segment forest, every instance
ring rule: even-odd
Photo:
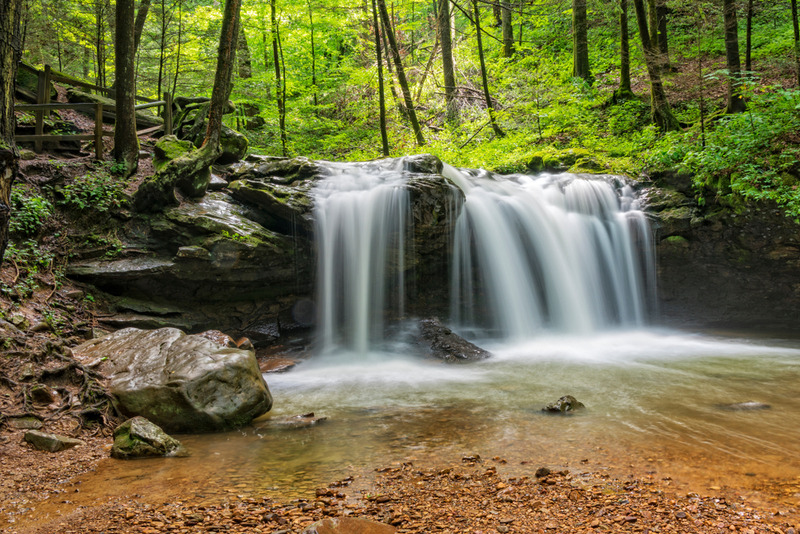
[[[230,98],[237,110],[223,118],[227,125],[247,134],[251,153],[335,160],[366,160],[381,156],[428,152],[453,165],[484,168],[501,172],[538,171],[564,156],[589,172],[612,172],[637,177],[668,170],[681,172],[691,181],[700,202],[722,198],[775,201],[795,220],[800,214],[797,192],[800,54],[796,2],[641,0],[403,1],[351,2],[312,0],[300,4],[273,0],[241,3]],[[185,0],[141,0],[135,12],[135,93],[156,98],[167,90],[177,96],[209,96],[215,78],[223,11],[220,2]],[[22,59],[34,65],[45,65],[104,87],[115,81],[115,5],[106,0],[75,3],[50,0],[24,3],[21,15]]]
[[[798,318],[800,310],[800,32],[795,0],[80,0],[3,0],[0,4],[0,530],[12,532],[462,532],[783,532],[800,531],[800,427]]]

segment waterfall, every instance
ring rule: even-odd
[[[411,221],[408,191],[404,187],[404,176],[397,167],[378,164],[360,166],[329,164],[329,176],[318,184],[314,191],[315,228],[318,260],[318,342],[323,353],[339,348],[364,354],[383,340],[385,315],[402,316],[404,312],[404,298],[406,249]]]
[[[443,174],[461,188],[465,195],[465,202],[456,222],[452,256],[451,307],[453,324],[464,329],[479,329],[490,335],[510,339],[529,338],[544,330],[583,333],[617,325],[632,326],[643,324],[647,316],[654,281],[654,264],[649,226],[629,186],[614,187],[610,180],[567,174],[529,176],[519,175],[497,178],[484,171],[460,171],[447,166]]]
[[[451,197],[441,199],[452,229],[448,258],[451,274],[449,285],[451,325],[466,334],[513,340],[528,339],[542,332],[585,333],[616,326],[637,326],[645,322],[653,299],[654,264],[649,225],[630,188],[619,178],[559,174],[495,176],[485,171],[458,170],[445,165],[443,173]],[[413,256],[413,219],[409,190],[414,174],[404,170],[402,159],[363,164],[327,164],[327,176],[318,182],[313,191],[316,247],[318,259],[317,290],[318,342],[323,353],[341,350],[363,354],[384,348],[389,320],[402,318],[405,312],[406,270],[420,259]],[[448,282],[421,281],[446,288]]]

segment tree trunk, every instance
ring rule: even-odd
[[[237,53],[236,57],[238,64],[238,73],[240,78],[247,79],[252,77],[252,70],[251,57],[245,33],[242,29],[238,34]]]
[[[657,33],[658,29],[657,0],[647,0],[648,14],[649,36],[651,42],[654,46],[658,41],[658,35]]]
[[[455,72],[452,51],[452,45],[450,29],[450,0],[439,0],[438,5],[438,28],[442,51],[442,59],[446,108],[446,121],[453,124],[458,124],[458,108],[456,100],[456,93]]]
[[[166,44],[168,24],[166,9],[166,0],[161,0],[161,20],[160,35],[159,58],[158,78],[157,87],[157,94],[162,95],[162,86],[164,81],[166,56]]]
[[[372,10],[375,41],[376,61],[378,77],[379,103],[379,117],[381,134],[382,148],[382,156],[389,156],[388,134],[386,124],[386,116],[385,95],[383,79],[383,64],[381,50],[380,25],[378,21],[377,9],[375,0],[372,0]]]
[[[135,102],[136,91],[135,78],[135,67],[134,0],[116,0],[116,10],[115,39],[116,43],[115,56],[115,69],[116,73],[115,84],[116,116],[114,134],[114,157],[115,161],[124,165],[124,177],[130,176],[137,170],[138,164],[139,145],[136,131]]]
[[[415,135],[418,146],[424,145],[425,141],[418,121],[404,69],[395,37],[392,29],[388,12],[386,7],[385,0],[377,0],[377,6],[384,26],[386,38],[388,38],[398,80],[402,91],[406,109],[408,113],[408,117]]]
[[[387,29],[383,26],[382,17],[379,16],[382,30],[381,34],[386,65],[389,74],[388,81],[393,100],[396,104],[400,113],[405,120],[408,120],[408,112],[404,104],[403,100],[398,97],[395,86],[394,79],[394,69],[390,58],[391,54],[387,36]]]
[[[276,99],[278,110],[279,126],[282,150],[282,154],[285,158],[287,154],[286,142],[287,144],[285,120],[285,102],[282,97],[283,93],[282,88],[285,82],[282,78],[280,57],[278,28],[277,19],[277,11],[276,0],[271,0],[270,6],[271,10],[271,27],[272,43],[273,59],[275,74]]]
[[[151,3],[152,0],[141,0],[139,5],[134,24],[134,56],[138,50],[144,26]]]
[[[178,0],[178,32],[177,36],[176,59],[174,78],[173,77],[172,93],[173,99],[177,92],[177,86],[180,70],[181,51],[183,34],[183,25],[182,8],[183,0]]]
[[[728,81],[727,85],[728,93],[727,113],[735,113],[744,111],[746,108],[745,102],[740,92],[740,81],[741,69],[738,42],[738,25],[736,13],[736,4],[735,0],[723,0],[723,9],[725,29],[725,38],[726,58],[728,73]]]
[[[745,71],[749,74],[752,70],[752,23],[754,7],[754,3],[753,0],[748,0],[746,24],[746,43],[745,66]]]
[[[670,70],[670,65],[668,39],[667,29],[668,27],[668,7],[665,0],[656,0],[656,7],[658,48],[660,55],[660,62],[663,73]]]
[[[234,68],[241,4],[241,0],[226,0],[223,16],[219,45],[215,78],[209,109],[208,126],[202,146],[186,155],[172,160],[149,180],[141,184],[134,197],[134,206],[141,211],[156,211],[176,202],[174,190],[177,187],[187,195],[199,197],[204,195],[208,185],[208,178],[198,179],[220,155],[220,143],[222,128],[222,117],[230,95],[232,74]]]
[[[310,35],[311,61],[313,96],[313,103],[315,107],[318,105],[317,82],[316,73],[316,58],[315,41],[313,15],[311,1],[309,0],[308,4]],[[382,77],[382,70],[379,70],[379,80],[381,87],[383,82]],[[379,69],[382,69],[381,59],[379,55],[378,59]],[[375,20],[375,31],[378,32],[377,18]],[[376,18],[374,6],[373,7],[373,18]],[[380,44],[379,40],[375,43],[379,48]],[[377,32],[376,37],[379,35]]]
[[[476,28],[477,43],[478,49],[481,73],[485,101],[489,117],[490,123],[497,137],[504,137],[505,133],[500,128],[496,121],[494,110],[489,90],[487,73],[485,63],[482,41],[478,0],[473,0],[474,16],[474,21]]]
[[[0,5],[0,265],[2,265],[8,241],[8,231],[11,213],[10,202],[11,188],[18,172],[19,155],[14,142],[15,117],[14,112],[14,96],[17,67],[22,49],[20,28],[21,14],[23,7],[23,0],[4,0]]]
[[[620,82],[619,87],[615,94],[615,98],[619,100],[624,100],[634,97],[631,86],[630,67],[630,44],[628,22],[628,0],[620,0],[620,62],[621,66],[620,71]]]
[[[503,57],[507,58],[511,58],[514,52],[514,42],[512,22],[512,13],[510,3],[508,0],[503,0],[501,3],[501,7],[502,11],[501,15],[503,42]]]
[[[647,21],[647,14],[643,0],[633,0],[643,49],[651,88],[651,115],[653,122],[659,126],[662,131],[679,130],[679,124],[672,113],[661,79],[658,61],[658,54],[654,44],[650,39]]]
[[[800,86],[800,24],[798,21],[798,17],[797,0],[791,0],[791,6],[793,26],[794,36],[794,47],[798,86]]]
[[[586,0],[572,0],[573,30],[573,76],[582,78],[588,83],[592,82],[591,78],[588,51],[588,38],[587,9]]]

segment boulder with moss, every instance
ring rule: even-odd
[[[137,416],[126,421],[118,426],[113,433],[114,440],[111,451],[111,457],[118,459],[127,459],[174,456],[188,456],[187,451],[180,442],[167,434],[157,425],[143,417]]]
[[[248,424],[252,419],[269,411],[272,405],[272,397],[260,371],[253,351],[223,346],[205,337],[187,334],[175,328],[164,328],[150,331],[133,328],[126,328],[103,338],[92,340],[76,348],[74,352],[78,358],[94,365],[109,379],[109,387],[121,412],[129,416],[141,415],[169,432],[190,433],[227,430]]]

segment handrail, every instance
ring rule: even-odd
[[[43,143],[47,141],[56,141],[95,140],[95,154],[97,159],[103,159],[103,149],[102,136],[114,136],[113,132],[103,132],[103,111],[115,112],[117,106],[113,104],[91,103],[50,103],[50,83],[54,80],[89,88],[110,94],[114,94],[111,90],[52,73],[50,65],[45,65],[43,72],[23,63],[19,63],[22,68],[38,73],[37,104],[21,104],[15,105],[14,110],[35,111],[35,134],[16,136],[16,140],[23,142],[33,142],[35,152],[40,153],[43,148]],[[95,134],[67,134],[63,135],[49,134],[44,134],[44,118],[49,115],[50,110],[71,109],[76,110],[95,109]],[[145,129],[137,132],[137,135],[145,135],[163,129],[166,135],[172,134],[173,122],[172,110],[173,100],[171,93],[165,92],[162,100],[157,100],[136,96],[137,100],[147,102],[133,106],[135,111],[156,107],[163,107],[163,126]]]

